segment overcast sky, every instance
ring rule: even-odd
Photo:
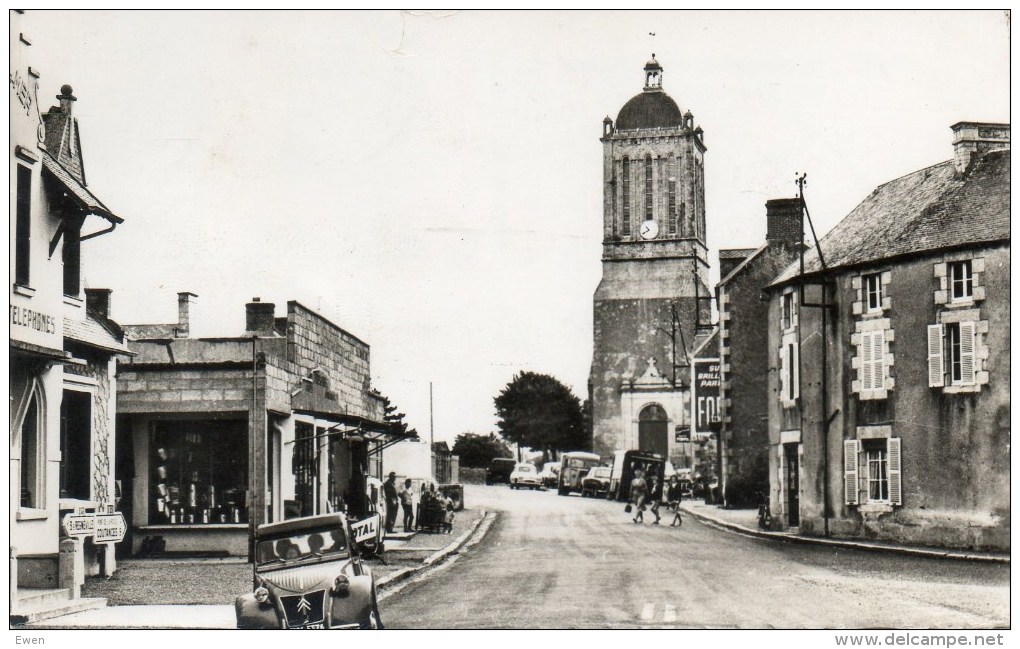
[[[960,120],[1009,122],[1009,21],[1002,12],[517,12],[28,12],[22,24],[32,44],[29,63],[41,72],[40,103],[52,106],[62,83],[73,85],[89,187],[126,223],[83,246],[85,285],[112,289],[113,318],[123,323],[175,322],[177,291],[195,292],[193,335],[235,335],[244,330],[244,305],[254,295],[275,303],[281,316],[289,299],[304,303],[371,345],[372,383],[407,413],[410,425],[429,435],[429,383],[433,383],[435,439],[495,429],[493,398],[520,369],[552,374],[585,398],[592,343],[592,296],[600,277],[602,217],[601,123],[643,88],[643,66],[653,52],[664,68],[663,87],[704,131],[707,232],[715,280],[718,248],[757,247],[765,238],[764,201],[795,195],[794,173],[808,172],[806,197],[820,237],[881,183],[952,157],[950,125]]]

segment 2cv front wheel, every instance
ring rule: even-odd
[[[377,601],[375,593],[373,592],[371,604],[369,611],[364,620],[362,620],[360,627],[362,629],[382,629],[384,628],[379,615]]]

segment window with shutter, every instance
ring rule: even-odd
[[[860,334],[860,341],[858,349],[858,353],[860,360],[861,386],[861,391],[868,391],[873,389],[873,348],[870,332],[865,332]]]
[[[928,352],[928,379],[929,387],[941,387],[945,385],[944,374],[943,330],[942,325],[936,324],[927,326]]]
[[[856,440],[844,440],[844,482],[845,504],[850,505],[856,505],[859,503],[858,464],[858,448],[859,442]]]
[[[885,385],[885,358],[884,331],[877,331],[872,333],[871,339],[872,345],[872,361],[873,365],[872,374],[872,389],[879,390],[884,389]]]
[[[887,440],[888,444],[888,469],[889,491],[889,500],[892,505],[902,505],[902,483],[901,476],[902,470],[901,439],[897,438],[891,438]]]

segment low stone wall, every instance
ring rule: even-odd
[[[485,484],[485,477],[486,469],[482,468],[476,468],[460,467],[460,484]]]

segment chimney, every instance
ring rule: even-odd
[[[274,333],[275,311],[275,305],[272,303],[262,303],[259,297],[253,297],[251,302],[246,305],[246,332],[271,335]]]
[[[72,108],[73,104],[76,100],[76,97],[72,93],[73,91],[71,86],[65,83],[61,88],[61,93],[55,97],[60,101],[60,109],[63,114],[69,118],[72,114]]]
[[[91,288],[84,288],[86,300],[86,310],[104,319],[110,319],[110,301],[111,289]]]
[[[195,294],[190,292],[178,292],[178,323],[175,332],[175,337],[182,338],[187,338],[190,334],[190,310],[189,312],[190,297],[199,297]]]
[[[773,199],[766,202],[767,224],[766,242],[774,241],[799,243],[803,242],[804,234],[803,227],[802,202],[800,198],[785,198],[781,199]]]
[[[1010,123],[959,122],[951,126],[953,133],[954,163],[958,174],[965,174],[969,169],[972,163],[988,151],[1004,149],[1010,150]]]
[[[720,279],[726,278],[730,273],[753,253],[756,249],[744,248],[738,249],[719,249],[719,257]]]

